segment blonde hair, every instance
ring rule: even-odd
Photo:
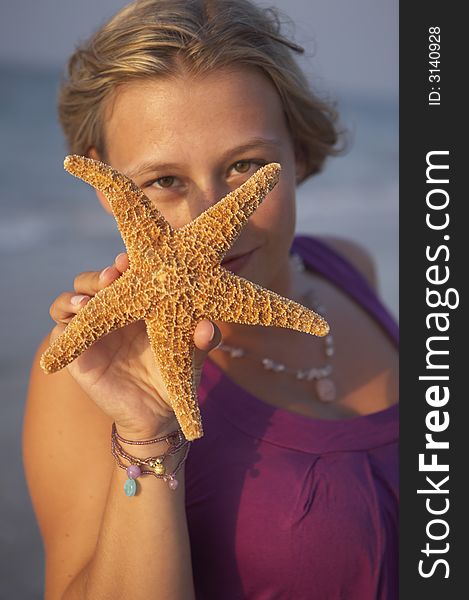
[[[291,53],[303,53],[303,49],[282,35],[279,11],[274,8],[261,8],[248,0],[136,0],[126,6],[87,40],[78,46],[68,61],[67,74],[61,83],[58,101],[59,119],[65,135],[69,152],[84,155],[94,146],[102,157],[106,156],[104,124],[105,107],[119,86],[132,80],[174,76],[184,70],[194,76],[226,67],[250,66],[259,68],[275,86],[281,99],[296,153],[304,161],[305,173],[301,181],[320,171],[327,156],[338,153],[337,115],[334,107],[317,97],[311,90],[303,73]]]

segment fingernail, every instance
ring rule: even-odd
[[[213,323],[210,322],[210,323],[212,330],[211,337],[210,335],[209,341],[212,341],[214,337],[215,333],[215,329]]]
[[[115,262],[117,262],[117,261],[120,257],[124,257],[126,253],[121,253],[117,255],[115,259]]]
[[[85,299],[89,298],[89,296],[85,295],[76,295],[72,297],[70,301],[72,305],[76,305],[75,306],[79,304]]]
[[[110,271],[112,268],[111,266],[107,266],[101,273],[100,272],[99,279],[103,279],[105,277],[106,273]]]

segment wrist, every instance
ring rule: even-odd
[[[146,438],[142,440],[133,440],[125,438],[118,432],[116,424],[113,422],[111,437],[111,450],[117,464],[121,469],[125,469],[128,477],[124,487],[126,495],[131,496],[135,495],[137,488],[135,480],[142,475],[153,475],[167,482],[171,490],[175,490],[179,484],[175,476],[184,464],[191,444],[184,436],[180,428],[171,430],[168,434],[159,435],[155,438]],[[128,451],[131,447],[132,454]]]
[[[173,415],[167,419],[144,428],[134,427],[128,427],[115,423],[117,433],[120,437],[133,442],[146,442],[146,441],[164,437],[180,429],[180,426],[175,416]],[[156,442],[156,444],[161,444],[161,442]]]

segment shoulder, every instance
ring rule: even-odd
[[[316,236],[322,241],[344,257],[364,276],[373,289],[377,289],[378,284],[376,266],[371,254],[361,245],[354,241],[344,238],[332,236]]]

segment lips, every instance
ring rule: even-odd
[[[247,252],[243,254],[238,254],[234,256],[230,257],[225,257],[221,263],[223,267],[232,272],[236,272],[240,270],[249,260],[252,255],[256,249]]]

